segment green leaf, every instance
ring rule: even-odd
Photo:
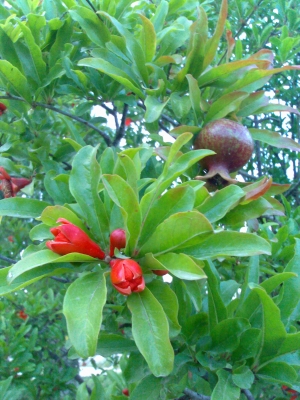
[[[154,26],[150,20],[143,15],[142,14],[138,14],[142,21],[143,29],[141,38],[142,40],[142,46],[145,56],[145,62],[151,62],[155,54],[156,50],[156,35],[155,31]]]
[[[89,262],[98,260],[94,258],[84,254],[78,253],[72,253],[62,256],[55,253],[50,250],[41,250],[25,257],[13,265],[8,275],[8,282],[10,283],[14,281],[17,277],[32,269],[39,267],[43,265],[51,263],[74,262]]]
[[[134,341],[122,336],[116,334],[106,333],[103,332],[99,335],[97,347],[97,353],[104,357],[109,357],[113,355],[127,352],[131,352],[138,351]]]
[[[189,93],[192,106],[194,113],[195,118],[194,119],[196,125],[200,117],[202,117],[202,113],[200,105],[201,97],[201,93],[198,84],[197,80],[191,75],[187,73],[186,78],[188,79],[189,89]]]
[[[207,198],[201,205],[197,207],[198,211],[205,215],[205,216],[211,223],[217,221],[226,215],[232,208],[236,206],[238,202],[245,194],[243,190],[237,186],[234,185],[230,185],[214,193],[212,197]]]
[[[139,246],[145,243],[153,233],[158,225],[173,214],[180,212],[188,211],[192,210],[194,202],[195,196],[194,192],[192,188],[188,186],[178,186],[169,190],[163,195],[152,203],[151,207],[146,210],[141,209],[142,214],[144,215],[142,229],[139,240]],[[143,207],[143,201],[140,206]]]
[[[53,264],[49,263],[39,268],[35,268],[27,271],[15,279],[13,283],[8,284],[8,275],[12,267],[2,268],[0,271],[0,295],[4,295],[8,293],[14,292],[31,284],[45,277],[50,276],[59,275],[71,272],[73,272],[73,268],[71,264],[63,263],[65,264]]]
[[[199,87],[209,86],[213,86],[216,84],[220,84],[223,80],[226,84],[230,78],[234,83],[234,78],[236,75],[236,71],[240,69],[244,68],[250,65],[255,65],[262,68],[267,66],[271,63],[265,60],[251,59],[235,61],[232,62],[213,67],[206,72],[201,75],[198,79],[198,83]]]
[[[134,93],[142,99],[145,99],[145,95],[137,85],[139,85],[133,81],[131,77],[128,75],[121,69],[115,66],[109,62],[103,59],[99,58],[84,58],[78,62],[78,65],[83,66],[94,68],[104,73],[109,76],[113,79],[121,84],[125,87],[130,91]]]
[[[203,70],[207,69],[206,68],[211,62],[214,58],[218,48],[219,44],[219,42],[223,33],[227,16],[228,9],[227,0],[222,0],[222,2],[219,16],[215,31],[213,35],[209,40],[208,38],[205,48],[205,56],[203,64]]]
[[[96,159],[97,148],[93,148],[92,146],[86,146],[79,151],[74,158],[69,182],[71,195],[73,195],[80,207],[93,234],[93,236],[99,240],[101,247],[106,248],[109,235],[109,222],[105,207],[100,198],[98,192],[98,186],[100,178],[100,167]]]
[[[106,25],[98,18],[95,12],[86,7],[77,6],[72,8],[69,12],[72,18],[77,21],[90,39],[94,44],[101,46],[105,46],[105,43],[110,40],[110,32]]]
[[[89,234],[89,230],[86,227],[82,220],[72,211],[68,208],[58,205],[54,205],[56,206],[49,206],[44,209],[41,215],[40,220],[45,224],[51,227],[61,224],[56,222],[60,218],[64,218],[68,220],[70,222],[77,226],[88,234]]]
[[[133,400],[157,400],[161,398],[160,393],[163,388],[163,384],[161,380],[162,379],[157,378],[152,375],[149,375],[142,380],[138,384],[134,389],[132,393],[130,393],[130,399]]]
[[[269,203],[265,198],[261,197],[258,199],[245,204],[240,204],[226,214],[226,216],[222,219],[222,223],[228,226],[244,226],[245,221],[252,219],[257,218],[265,214],[268,210],[272,211],[273,207],[271,203]]]
[[[16,198],[9,198],[0,200],[0,216],[6,216],[22,218],[36,218],[40,216],[45,208],[51,204],[45,202],[34,199],[29,199],[14,197]]]
[[[211,121],[225,117],[230,113],[237,110],[244,99],[248,97],[248,93],[240,91],[236,91],[222,96],[211,105],[206,115],[204,122],[206,124]]]
[[[247,91],[249,93],[263,86],[269,78],[272,75],[288,70],[296,70],[300,69],[300,66],[291,66],[289,65],[284,67],[273,69],[250,69],[243,78],[240,79],[226,89],[224,94],[243,89],[243,91]]]
[[[218,378],[218,382],[214,389],[212,393],[211,400],[236,400],[240,398],[240,390],[233,382],[232,376],[229,372],[222,369],[218,371],[217,372]]]
[[[6,398],[5,394],[7,391],[12,381],[13,377],[13,375],[5,380],[0,381],[0,400],[4,400],[5,396]]]
[[[126,42],[126,46],[132,57],[132,61],[134,62],[139,73],[140,77],[146,85],[148,82],[148,70],[146,64],[145,55],[142,48],[140,44],[132,33],[121,24],[118,20],[111,16],[107,13],[99,11],[99,14],[105,16],[115,27],[118,31],[124,38]]]
[[[298,377],[297,373],[293,367],[284,362],[272,362],[260,369],[257,375],[260,378],[268,381],[268,382],[291,386],[295,383]]]
[[[199,265],[194,262],[190,257],[184,254],[180,253],[179,254],[175,253],[168,253],[157,257],[158,262],[162,264],[164,268],[168,270],[172,274],[180,279],[191,280],[203,279],[207,277],[204,272]]]
[[[51,171],[47,171],[44,180],[44,185],[46,190],[56,204],[61,204],[70,203],[74,202],[74,199],[71,194],[69,190],[69,186],[67,182],[62,182],[55,179],[57,176],[57,172],[53,170],[49,170]]]
[[[229,318],[220,322],[214,326],[210,333],[211,337],[211,343],[209,348],[209,352],[210,351],[218,353],[231,352],[237,348],[239,344],[239,337],[243,332],[251,327],[248,320],[243,318]]]
[[[140,231],[141,227],[141,214],[137,197],[133,190],[124,179],[117,175],[108,175],[104,174],[103,177],[103,182],[106,189],[110,197],[117,206],[120,207],[127,229],[128,234],[126,235],[127,241],[126,250],[130,255],[136,245]]]
[[[205,46],[207,41],[208,29],[208,25],[207,16],[203,8],[200,6],[198,9],[198,18],[190,27],[190,38],[186,56],[186,62],[184,67],[177,75],[175,79],[179,82],[183,82],[185,77],[189,72],[195,79],[199,76],[203,69],[203,65],[205,56]]]
[[[255,358],[258,353],[260,348],[261,342],[261,330],[257,328],[250,328],[241,334],[240,339],[240,343],[237,349],[233,352],[232,357],[233,361],[237,361],[240,362],[246,359]]]
[[[239,367],[234,370],[234,374],[232,375],[233,383],[237,386],[242,389],[250,389],[251,387],[254,382],[255,377],[253,373],[248,366],[242,366],[240,367]]]
[[[7,91],[11,91],[12,89],[20,96],[24,99],[30,104],[32,100],[29,86],[26,78],[19,70],[6,60],[0,60],[0,76],[5,84]]]
[[[280,318],[280,311],[278,307],[274,302],[272,298],[267,294],[265,290],[259,287],[256,287],[252,290],[259,296],[262,306],[263,310],[262,343],[260,353],[257,358],[259,357],[261,363],[273,357],[277,354],[278,350],[284,341],[287,335],[283,324]]]
[[[102,272],[93,272],[85,275],[77,279],[69,286],[64,299],[63,308],[63,312],[66,318],[69,337],[77,353],[84,358],[95,355],[97,346],[98,338],[102,320],[102,310],[106,301],[106,283]]]
[[[138,348],[146,360],[153,375],[157,376],[166,376],[170,374],[173,368],[174,358],[174,354],[173,349],[169,340],[169,330],[167,318],[162,307],[149,290],[146,287],[145,290],[139,293],[132,293],[128,298],[127,304],[132,314],[132,333]]]
[[[184,253],[200,259],[207,259],[212,257],[231,256],[245,257],[260,254],[271,254],[271,246],[266,240],[253,234],[230,231],[221,231],[207,237],[201,242],[201,246],[195,245],[184,248]]]
[[[279,306],[283,323],[287,326],[291,321],[292,315],[299,303],[300,299],[300,239],[295,237],[295,252],[294,256],[285,268],[284,272],[292,272],[297,275],[283,284],[281,299]]]
[[[167,103],[168,103],[169,99],[163,103],[159,102],[159,101],[156,97],[152,96],[147,96],[145,101],[146,111],[145,116],[145,120],[148,124],[149,123],[153,122],[160,118],[160,116],[163,110]]]
[[[157,227],[155,231],[149,239],[141,248],[139,252],[139,257],[151,252],[155,256],[168,252],[176,250],[181,250],[192,243],[198,247],[199,243],[205,239],[206,235],[212,233],[212,227],[208,220],[203,215],[196,211],[189,211],[187,212],[182,212],[174,214],[167,219]]]
[[[30,56],[32,60],[31,64],[35,70],[35,74],[38,78],[38,83],[40,83],[45,79],[46,75],[46,64],[43,59],[42,54],[40,47],[36,44],[36,41],[30,29],[25,25],[23,23],[19,22],[19,27],[20,27],[30,53]]]
[[[227,319],[227,310],[223,301],[220,291],[220,281],[219,276],[211,260],[205,262],[205,266],[204,270],[207,276],[208,290],[208,303],[209,325],[211,331],[216,325],[222,321]]]
[[[178,320],[178,311],[179,309],[178,300],[175,294],[169,286],[165,283],[159,280],[155,280],[148,284],[147,283],[147,287],[152,293],[155,297],[160,303],[167,317],[169,324],[170,334],[170,338],[178,335],[181,329]]]
[[[250,128],[249,131],[254,140],[258,140],[278,148],[284,148],[289,149],[295,151],[300,151],[300,144],[289,138],[282,136],[277,132],[262,129]]]

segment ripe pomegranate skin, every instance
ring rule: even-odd
[[[226,119],[221,119],[219,120],[215,120],[207,124],[200,132],[196,138],[194,144],[194,149],[209,149],[215,151],[216,155],[208,156],[201,160],[200,164],[203,168],[208,170],[208,173],[202,178],[207,180],[217,176],[218,175],[229,183],[237,182],[230,177],[229,173],[237,171],[247,163],[251,157],[254,147],[254,143],[250,133],[244,126],[234,121]]]

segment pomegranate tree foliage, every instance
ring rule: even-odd
[[[0,392],[4,399],[68,398],[87,399],[123,399],[122,389],[128,388],[131,399],[209,398],[214,399],[288,398],[281,385],[300,391],[299,371],[299,260],[300,254],[298,181],[289,186],[292,177],[299,180],[299,110],[299,68],[295,54],[299,48],[297,1],[263,0],[226,2],[173,0],[167,1],[45,1],[16,0],[0,5],[0,99],[7,108],[0,118],[1,144],[0,164],[11,176],[33,178],[33,182],[15,197],[0,200],[1,236],[0,304],[3,315],[0,334],[1,372]],[[256,142],[253,158],[241,172],[247,183],[237,182],[210,193],[200,179],[198,161],[211,154],[211,150],[192,150],[193,137],[209,122],[221,118],[237,120],[247,126]],[[45,242],[53,237],[50,231],[61,217],[85,231],[109,255],[109,234],[120,227],[126,231],[126,248],[114,253],[117,258],[131,258],[141,265],[146,284],[145,290],[126,297],[116,291],[109,280],[110,268],[108,263],[77,252],[61,256],[46,248]],[[105,356],[115,368],[82,383],[76,359],[96,356]],[[173,282],[166,282],[151,270],[168,270]],[[269,101],[272,93],[281,101]]]

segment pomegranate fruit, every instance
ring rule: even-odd
[[[227,119],[215,120],[207,124],[200,132],[196,138],[194,144],[194,149],[209,149],[215,151],[215,155],[208,156],[200,161],[200,165],[207,171],[206,175],[197,177],[199,179],[207,180],[208,184],[215,187],[224,186],[230,183],[234,183],[237,181],[231,178],[230,173],[236,171],[245,165],[251,157],[253,151],[254,145],[252,137],[247,128],[237,122]]]

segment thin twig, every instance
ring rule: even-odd
[[[210,400],[211,398],[210,396],[206,396],[206,395],[199,394],[187,388],[182,392],[184,393],[190,397],[190,399],[195,400]]]
[[[246,396],[247,400],[254,400],[254,397],[251,392],[247,389],[242,389],[241,392]]]
[[[5,256],[0,255],[0,259],[4,261],[8,262],[12,264],[17,263],[17,261],[13,259],[9,258]]]
[[[284,196],[287,197],[289,196],[294,192],[300,187],[300,178],[299,181],[288,189],[285,193]]]
[[[128,104],[124,103],[122,116],[121,123],[117,131],[115,138],[113,142],[113,146],[117,146],[122,138],[123,138],[125,133],[125,129],[126,125],[125,125],[127,113],[128,111]]]
[[[96,127],[96,126],[82,118],[74,115],[68,112],[55,107],[54,106],[38,102],[32,102],[31,106],[34,107],[32,108],[39,107],[46,108],[66,116],[84,125],[85,125],[99,133],[102,137],[107,145],[107,146],[111,146],[111,140],[108,134],[100,129]],[[26,101],[22,98],[17,96],[11,95],[4,96],[0,96],[0,99],[15,100],[24,102]]]

